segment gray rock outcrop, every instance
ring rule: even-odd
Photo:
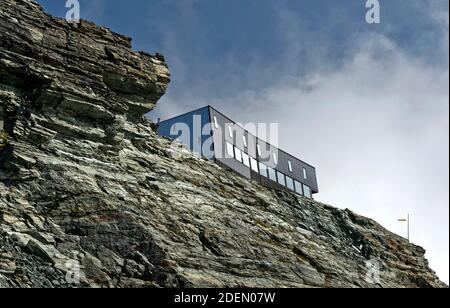
[[[77,27],[45,13],[39,5],[29,0],[0,0],[0,119],[9,135],[8,147],[0,152],[0,287],[347,287],[445,287],[428,265],[423,249],[388,231],[375,222],[347,210],[341,210],[284,192],[271,191],[225,170],[180,148],[171,146],[169,141],[156,135],[153,124],[143,117],[165,92],[170,80],[169,70],[162,56],[132,51],[130,39],[83,20]]]

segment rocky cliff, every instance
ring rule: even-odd
[[[350,287],[444,287],[426,262],[423,249],[388,231],[372,220],[284,192],[271,191],[221,169],[216,165],[190,154],[184,149],[171,147],[169,141],[156,136],[153,124],[143,117],[165,92],[170,80],[169,72],[162,56],[131,51],[131,39],[85,21],[76,27],[43,12],[42,8],[31,0],[0,0],[0,117],[9,136],[8,146],[0,152],[0,287]]]

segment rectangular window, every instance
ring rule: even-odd
[[[234,148],[232,144],[228,142],[226,142],[227,155],[230,157],[234,157]]]
[[[273,162],[276,166],[278,164],[278,160],[277,155],[276,153],[273,153],[272,157],[273,155]]]
[[[312,197],[310,188],[308,186],[304,185],[303,184],[304,195],[305,197],[310,198]]]
[[[245,166],[250,167],[250,162],[248,154],[247,154],[243,152],[242,154],[243,162]]]
[[[232,127],[231,126],[230,124],[228,127],[229,136],[232,140],[234,136]]]
[[[294,182],[295,181],[291,178],[287,176],[286,177],[286,185],[290,190],[295,191]]]
[[[279,172],[277,172],[278,182],[280,185],[285,186],[286,186],[286,184],[285,175]]]
[[[258,156],[262,156],[261,148],[259,144],[257,146],[257,154]]]
[[[303,195],[303,193],[302,184],[297,181],[294,181],[295,186],[295,190],[298,194]]]
[[[306,181],[307,179],[307,172],[306,168],[303,168],[303,177]]]
[[[242,163],[242,154],[241,149],[240,151],[237,147],[233,148],[235,149],[235,159],[238,161]]]
[[[259,172],[258,167],[258,163],[255,158],[250,157],[250,161],[251,167],[252,170],[257,173]]]
[[[288,163],[288,168],[291,173],[293,172],[292,162],[289,160]]]
[[[217,130],[219,127],[218,121],[216,116],[213,117],[214,121],[214,125]]]
[[[259,163],[259,170],[261,175],[267,178],[268,176],[268,168],[265,164],[261,163]]]
[[[244,134],[243,139],[243,144],[246,149],[248,146],[247,142],[247,138]]]
[[[277,182],[277,180],[276,171],[272,168],[268,167],[268,169],[269,179],[275,182]]]

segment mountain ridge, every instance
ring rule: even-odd
[[[0,0],[0,116],[9,135],[8,147],[0,152],[0,287],[349,287],[446,287],[428,266],[424,249],[389,231],[370,219],[286,192],[268,190],[195,155],[156,134],[155,124],[144,117],[166,91],[171,77],[163,56],[132,51],[131,39],[84,20],[76,27],[49,15],[34,0]]]

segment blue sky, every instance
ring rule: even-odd
[[[439,0],[423,1],[393,0],[382,4],[382,23],[375,27],[364,22],[366,9],[364,0],[342,0],[337,3],[329,0],[302,1],[286,0],[150,0],[136,0],[125,2],[118,0],[103,0],[85,1],[81,0],[82,18],[89,19],[132,37],[135,49],[162,53],[166,56],[172,71],[175,76],[170,95],[176,95],[197,90],[206,79],[209,87],[214,87],[214,91],[206,92],[216,97],[230,92],[267,86],[273,81],[272,71],[275,67],[285,74],[305,74],[320,67],[338,65],[351,54],[355,47],[354,42],[369,33],[381,33],[392,39],[409,52],[431,62],[436,62],[435,40],[439,39],[434,20],[424,13],[430,6],[441,7],[448,12],[448,2]],[[42,4],[52,13],[63,16],[66,10],[61,3],[54,0],[40,0]],[[223,72],[225,63],[227,70],[234,70],[233,78]],[[290,29],[295,27],[294,38],[289,35]]]
[[[209,103],[240,122],[280,122],[280,146],[317,167],[321,192],[316,199],[372,217],[394,232],[405,236],[405,227],[396,221],[410,212],[412,241],[426,248],[430,263],[444,281],[449,282],[449,142],[449,63],[448,0],[397,0],[381,1],[381,25],[370,25],[365,22],[365,0],[142,0],[81,0],[81,17],[95,22],[132,37],[134,49],[164,54],[171,70],[173,80],[167,93],[151,116],[165,118]],[[49,12],[61,16],[65,14],[64,1],[39,0]]]

